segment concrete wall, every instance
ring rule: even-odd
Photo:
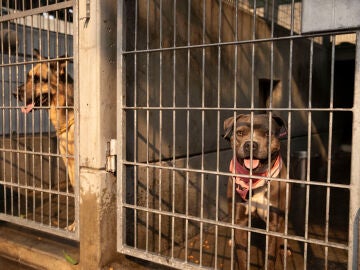
[[[172,50],[162,53],[162,69],[160,69],[160,53],[137,54],[136,84],[131,76],[135,75],[132,66],[128,66],[127,84],[129,91],[127,95],[129,107],[134,104],[133,91],[136,91],[137,99],[135,106],[146,106],[148,97],[149,106],[160,106],[160,95],[163,107],[185,107],[189,97],[189,107],[205,107],[216,108],[218,104],[218,90],[220,94],[219,107],[224,108],[245,108],[251,108],[251,93],[254,89],[254,107],[262,107],[259,90],[259,80],[271,78],[271,42],[257,42],[254,46],[254,75],[252,79],[252,44],[242,44],[238,46],[221,46],[221,64],[218,66],[218,47],[214,46],[204,49],[190,49],[190,70],[187,71],[187,50],[177,50],[174,55]],[[172,157],[174,150],[176,156],[185,156],[186,134],[189,133],[191,154],[202,152],[199,140],[203,123],[206,135],[217,130],[218,124],[215,120],[217,113],[212,111],[205,111],[204,120],[202,124],[201,111],[190,111],[190,128],[186,131],[186,110],[176,110],[176,120],[174,124],[172,111],[163,111],[162,120],[162,138],[159,137],[159,111],[149,111],[150,130],[146,131],[146,110],[141,110],[138,115],[138,150],[137,157],[139,161],[147,160],[146,151],[146,139],[150,143],[148,161],[159,160],[160,144],[163,158]],[[308,39],[293,40],[292,70],[290,70],[290,40],[273,42],[273,79],[279,81],[274,90],[272,108],[285,108],[289,106],[289,95],[291,91],[291,107],[307,107],[308,103],[310,44]],[[206,3],[205,38],[202,34],[202,7],[200,2],[194,1],[191,10],[191,45],[198,45],[203,43],[210,44],[218,41],[218,5],[214,2]],[[185,46],[187,42],[187,7],[184,1],[177,2],[176,27],[176,41],[174,45],[172,3],[164,1],[163,6],[163,20],[162,47]],[[328,104],[328,83],[326,79],[328,74],[327,50],[315,44],[314,52],[313,91],[317,93],[312,98],[313,107]],[[222,42],[234,41],[235,22],[233,6],[223,5],[221,37]],[[158,48],[160,43],[159,36],[159,6],[153,3],[150,7],[149,28],[149,48]],[[252,40],[252,15],[245,11],[239,11],[238,20],[238,41]],[[144,49],[146,42],[146,6],[139,8],[139,24],[137,39],[138,49]],[[256,23],[256,39],[271,38],[270,26],[260,18]],[[305,114],[293,113],[293,135],[304,134],[302,126],[307,119]],[[205,136],[204,152],[216,150],[217,136]],[[221,113],[220,129],[225,118],[234,113],[230,110]],[[289,32],[279,28],[275,32],[275,36],[289,36]],[[175,125],[176,140],[173,144],[173,124]],[[280,113],[286,120],[287,112]],[[189,76],[189,91],[187,87],[187,76]],[[316,126],[321,129],[320,121]],[[176,62],[174,67],[173,62],[174,56]],[[204,70],[201,64],[204,60]],[[149,70],[145,69],[149,63]],[[174,77],[173,67],[176,71]]]

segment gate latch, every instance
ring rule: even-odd
[[[117,153],[116,149],[117,141],[116,139],[112,139],[108,142],[107,143],[106,162],[106,166],[105,170],[108,172],[115,174],[116,172],[116,157]]]

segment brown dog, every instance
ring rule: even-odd
[[[224,138],[230,141],[236,157],[230,163],[230,172],[238,175],[233,177],[229,177],[227,189],[228,207],[229,215],[232,216],[232,207],[234,204],[234,222],[239,225],[244,226],[248,226],[249,218],[249,211],[251,215],[259,217],[266,222],[269,217],[269,230],[275,232],[284,232],[284,219],[286,203],[286,183],[281,181],[269,181],[267,177],[276,178],[274,177],[286,178],[286,168],[282,160],[280,153],[280,138],[286,136],[287,131],[283,120],[279,117],[273,116],[271,120],[271,128],[269,125],[269,114],[254,115],[252,120],[250,115],[241,114],[237,116],[229,118],[224,121],[224,129],[225,133]],[[235,246],[238,265],[241,270],[246,269],[247,263],[247,256],[248,234],[246,230],[237,229],[235,232]],[[280,245],[280,241],[275,237],[269,235],[268,248],[268,269],[274,269]]]
[[[73,187],[75,186],[74,165],[74,109],[73,111],[74,100],[73,79],[67,73],[67,60],[51,61],[44,61],[37,50],[34,50],[34,54],[38,60],[42,62],[36,64],[27,74],[26,83],[18,87],[17,91],[13,95],[21,101],[25,102],[26,106],[22,108],[22,112],[26,114],[34,109],[48,106],[49,110],[50,120],[57,132],[60,153],[67,168],[70,182]],[[68,230],[74,230],[75,226],[73,224],[67,227]]]

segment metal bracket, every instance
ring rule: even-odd
[[[86,0],[85,5],[86,6],[83,6],[84,4],[81,6],[79,17],[80,20],[84,20],[84,25],[87,26],[90,20],[90,4],[91,0]]]
[[[86,19],[89,20],[90,18],[90,0],[86,0]]]
[[[116,172],[116,157],[117,153],[116,149],[117,141],[116,139],[111,139],[107,144],[106,163],[105,170],[108,172],[115,174]]]

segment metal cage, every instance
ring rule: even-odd
[[[358,41],[355,27],[336,28],[309,33],[301,32],[303,1],[187,1],[137,0],[133,1],[118,1],[118,154],[118,252],[181,269],[205,268],[218,269],[238,269],[233,243],[236,230],[247,231],[247,269],[267,269],[269,236],[274,236],[283,241],[285,248],[291,247],[293,255],[283,252],[277,266],[286,269],[313,269],[317,267],[328,269],[355,269],[357,264],[357,241],[358,221],[355,217],[359,207],[357,173],[358,77]],[[254,119],[258,113],[281,116],[287,125],[288,135],[281,143],[282,154],[287,170],[286,178],[267,178],[267,180],[286,183],[285,229],[282,233],[269,229],[269,218],[262,222],[249,217],[250,222],[243,226],[237,224],[233,213],[227,211],[226,187],[227,179],[237,175],[229,171],[229,162],[236,153],[223,138],[223,123],[226,118],[242,114],[250,114],[251,130],[254,130]]]
[[[1,57],[0,134],[0,219],[53,234],[73,239],[78,239],[78,232],[71,232],[65,229],[78,219],[78,210],[77,190],[67,180],[70,174],[79,174],[65,165],[78,158],[70,148],[71,138],[68,131],[73,124],[73,115],[76,107],[72,79],[74,71],[73,62],[73,42],[74,20],[73,11],[74,1],[2,1],[0,24]],[[66,149],[61,151],[60,133],[66,133]],[[64,125],[57,121],[64,117]],[[34,108],[26,107],[31,103]],[[64,71],[66,75],[60,75]],[[53,74],[57,74],[56,80]]]

